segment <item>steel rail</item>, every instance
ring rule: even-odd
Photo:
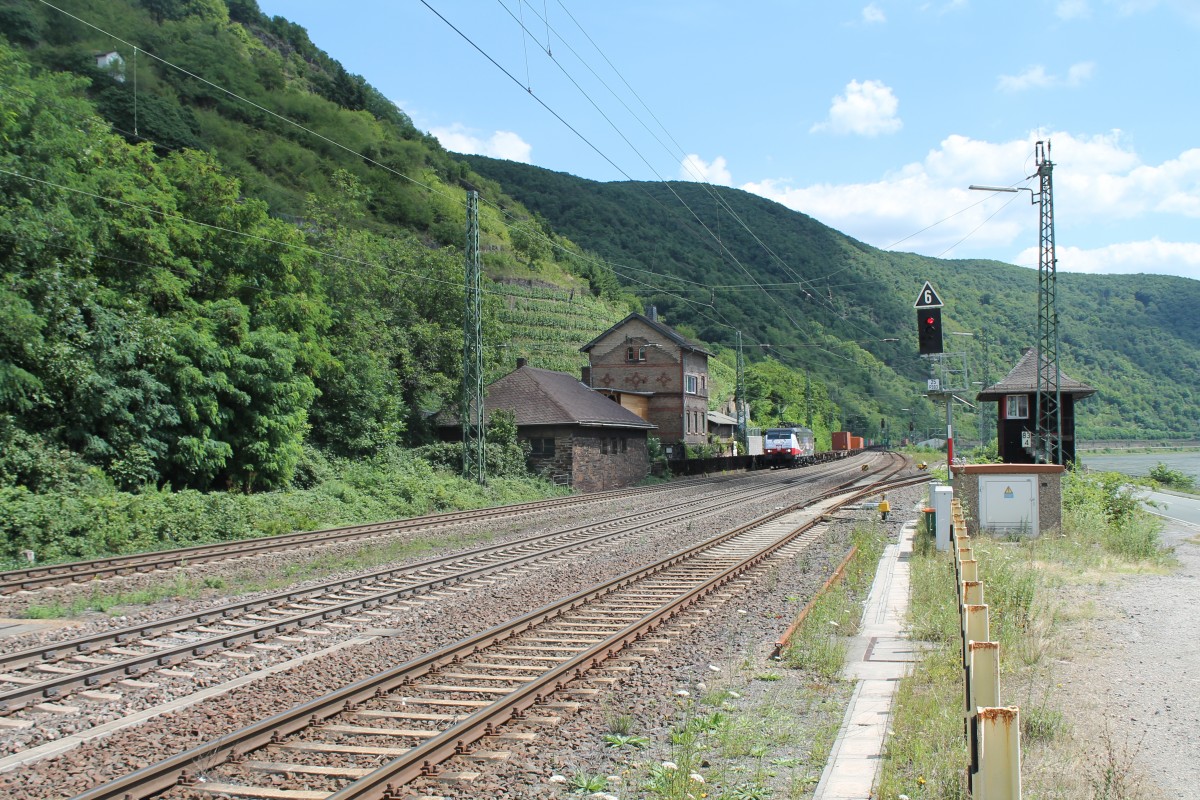
[[[748,489],[678,513],[660,509],[499,544],[331,582],[303,590],[289,590],[264,597],[121,629],[105,631],[79,638],[0,655],[0,669],[9,670],[61,661],[78,654],[95,653],[107,646],[136,644],[135,639],[148,639],[185,630],[194,625],[221,624],[242,614],[274,609],[276,613],[288,605],[310,601],[327,594],[369,586],[371,581],[392,581],[432,570],[452,568],[455,572],[404,586],[385,589],[372,594],[213,635],[200,641],[187,642],[68,673],[50,675],[36,683],[0,691],[0,715],[11,714],[35,702],[60,699],[71,692],[95,688],[123,678],[137,677],[152,669],[171,666],[251,642],[256,642],[429,591],[631,534],[652,526],[665,525],[712,513],[774,493],[781,485],[814,481],[820,475],[810,475],[799,479],[791,477]],[[556,539],[569,538],[598,530],[603,532],[524,554],[519,551]],[[470,564],[482,558],[514,552],[518,555],[485,564]]]
[[[639,487],[520,503],[481,509],[441,513],[375,523],[299,532],[125,555],[31,567],[0,572],[0,595],[115,576],[143,573],[175,567],[224,560],[313,544],[323,544],[392,534],[412,530],[431,529],[483,520],[520,516],[565,506],[580,506],[644,494],[669,491],[682,486],[708,482],[718,484],[723,480],[705,477],[648,487]]]
[[[669,569],[754,528],[842,493],[846,494],[836,508],[878,491],[878,485],[848,489],[855,479],[806,501],[782,508],[697,545],[530,612],[518,618],[317,698],[117,779],[77,795],[73,800],[140,800],[192,779],[194,771],[210,769],[230,758],[239,760],[243,755],[331,717],[375,697],[386,695],[461,659],[580,607],[585,603]],[[619,633],[549,670],[540,679],[525,685],[365,777],[330,795],[330,799],[381,798],[389,785],[404,782],[436,769],[436,765],[450,756],[463,753],[473,743],[533,705],[541,703],[550,694],[563,688],[563,682],[581,676],[620,648],[678,614],[683,607],[715,590],[788,544],[821,519],[817,517],[740,562],[627,627]]]

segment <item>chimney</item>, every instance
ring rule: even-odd
[[[650,320],[656,322],[658,321],[658,316],[657,309],[655,305],[651,305],[648,307],[648,311],[647,315]]]
[[[516,361],[517,370],[518,369],[525,367],[527,363],[526,359],[523,357],[518,357]]]
[[[591,365],[585,365],[581,367],[581,382],[586,386],[591,387]]]

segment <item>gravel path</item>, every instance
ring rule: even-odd
[[[1094,604],[1094,615],[1075,655],[1057,669],[1064,709],[1078,709],[1079,719],[1096,721],[1076,735],[1092,737],[1089,754],[1084,756],[1083,772],[1094,774],[1108,762],[1130,777],[1131,792],[1112,797],[1181,798],[1197,796],[1200,779],[1200,738],[1194,734],[1200,726],[1200,641],[1195,604],[1200,565],[1199,529],[1169,522],[1163,534],[1164,544],[1175,547],[1180,566],[1168,574],[1134,576],[1091,588],[1087,600]]]

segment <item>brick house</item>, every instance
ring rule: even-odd
[[[711,353],[659,321],[652,306],[649,315],[632,313],[580,349],[589,356],[589,365],[584,371],[584,383],[599,390],[626,396],[633,395],[644,397],[644,418],[658,427],[657,433],[670,457],[682,457],[682,445],[703,446],[708,440],[708,377],[707,360]]]
[[[532,471],[584,492],[626,487],[635,484],[649,473],[647,436],[654,426],[628,409],[587,387],[572,375],[527,366],[519,362],[518,369],[487,386],[484,404],[486,411],[507,410],[515,414],[518,438],[530,444],[529,465]]]

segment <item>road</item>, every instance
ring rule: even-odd
[[[1185,539],[1200,533],[1200,497],[1146,490],[1142,494],[1147,510],[1164,518],[1167,523],[1163,531],[1165,544],[1170,545],[1176,544],[1180,539]]]

